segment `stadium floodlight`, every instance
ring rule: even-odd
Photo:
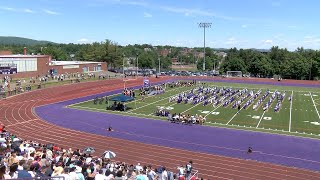
[[[206,33],[205,33],[207,28],[211,28],[212,23],[202,22],[198,24],[199,26],[199,28],[203,28],[204,30],[204,56],[203,67],[203,71],[205,71],[205,46],[206,48],[205,42],[206,38],[205,37]]]
[[[158,59],[159,71],[159,76],[160,74],[160,70],[161,66],[160,57],[158,55]]]
[[[125,63],[125,59],[126,57],[124,53],[123,55],[123,63],[122,67],[123,73],[123,79],[125,76],[125,69],[124,71]]]
[[[138,61],[139,55],[140,54],[136,53],[136,67],[137,65],[136,70],[136,77],[138,77],[139,70]]]

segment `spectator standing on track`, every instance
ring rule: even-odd
[[[181,178],[179,177],[184,177],[184,173],[185,169],[183,165],[182,165],[176,169],[178,169],[178,177]]]
[[[163,167],[162,170],[161,176],[161,180],[168,180],[168,174],[166,170],[166,167]]]
[[[5,130],[5,126],[2,124],[0,127],[0,133],[2,133],[7,132]]]
[[[193,169],[192,164],[194,162],[190,161],[189,162],[186,166],[186,177],[185,175],[186,179],[189,179],[190,174],[191,176],[192,167]]]
[[[157,178],[157,175],[154,170],[153,170],[151,165],[150,164],[147,168],[147,178],[148,176],[149,180],[153,180],[153,179]]]

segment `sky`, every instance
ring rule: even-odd
[[[121,45],[136,44],[168,45],[190,47],[198,47],[203,46],[204,38],[204,28],[199,28],[198,23],[205,22],[212,23],[211,28],[206,29],[206,46],[216,48],[257,48],[266,49],[273,46],[277,46],[291,50],[301,47],[308,49],[320,49],[320,25],[319,21],[320,13],[318,9],[320,5],[320,0],[201,0],[94,0],[0,0],[0,36],[14,36],[30,38],[40,40],[47,40],[59,43],[89,43],[109,39]]]

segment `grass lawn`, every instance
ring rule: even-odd
[[[213,108],[212,104],[204,106],[202,101],[195,105],[183,102],[179,104],[175,102],[169,102],[169,97],[176,95],[183,92],[189,92],[193,87],[185,87],[167,88],[166,93],[154,96],[147,96],[144,101],[141,101],[141,97],[138,95],[135,101],[125,103],[130,109],[125,112],[121,112],[106,110],[107,103],[103,102],[102,104],[94,104],[92,100],[71,105],[68,107],[86,110],[120,114],[130,116],[144,117],[153,119],[166,120],[166,117],[157,117],[154,113],[158,107],[163,107],[167,109],[172,113],[181,113],[194,115],[197,114],[206,117],[206,121],[205,125],[248,130],[253,131],[261,131],[266,132],[300,136],[316,138],[320,138],[320,116],[318,110],[320,110],[320,90],[316,88],[290,87],[286,86],[259,85],[231,83],[206,83],[206,86],[213,87],[230,87],[234,89],[242,89],[246,88],[255,92],[262,91],[258,98],[254,99],[252,104],[248,108],[242,109],[237,115],[238,108],[232,108],[232,103],[224,108],[221,103]],[[263,105],[268,101],[272,94],[276,90],[282,93],[286,93],[279,112],[274,112],[274,108],[277,103],[277,98],[272,102],[268,110],[263,111]],[[253,107],[262,96],[268,89],[272,92],[263,101],[261,106],[254,110]],[[250,96],[243,101],[242,105],[251,98]],[[287,100],[289,96],[292,96],[292,101]],[[113,102],[109,102],[111,105]]]

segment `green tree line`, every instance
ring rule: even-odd
[[[53,43],[29,45],[14,45],[0,44],[0,50],[10,50],[15,54],[23,54],[23,47],[27,47],[28,54],[44,54],[51,55],[53,59],[60,60],[71,60],[90,61],[107,62],[109,67],[114,68],[121,68],[123,63],[123,59],[127,57],[134,59],[139,58],[139,68],[158,68],[158,63],[160,59],[161,69],[171,69],[171,58],[177,58],[179,62],[186,64],[197,64],[198,70],[202,70],[203,64],[203,58],[196,58],[194,52],[202,52],[203,48],[194,48],[191,52],[185,53],[181,53],[184,47],[162,46],[154,46],[146,44],[138,44],[123,46],[118,45],[117,43],[106,39],[105,41],[88,44],[59,44]],[[307,50],[303,48],[297,48],[294,52],[274,46],[269,51],[263,52],[252,49],[240,49],[232,48],[228,50],[224,50],[228,55],[224,58],[217,56],[212,48],[206,48],[206,62],[206,70],[213,70],[215,66],[222,73],[229,71],[242,71],[243,74],[248,74],[259,77],[272,77],[277,74],[284,78],[297,79],[317,79],[320,75],[320,50]],[[166,56],[161,56],[159,52],[165,49],[170,49],[170,53]]]
[[[242,71],[243,74],[249,74],[253,76],[260,77],[272,77],[275,75],[279,75],[284,78],[293,79],[317,79],[320,74],[320,51],[314,50],[307,50],[303,48],[298,48],[292,52],[286,49],[282,49],[277,46],[275,46],[270,49],[270,52],[262,53],[255,50],[247,49],[241,49],[239,50],[235,48],[230,49],[227,56],[221,63],[220,67],[220,71],[225,73],[227,71]]]
[[[121,68],[123,64],[123,58],[129,57],[138,58],[139,62],[138,64],[140,68],[153,68],[158,67],[158,63],[160,59],[161,69],[170,69],[171,65],[171,57],[172,55],[164,57],[159,55],[159,51],[163,48],[162,47],[159,49],[150,45],[145,44],[143,45],[136,45],[121,46],[116,43],[109,40],[105,40],[104,42],[95,42],[91,44],[57,44],[53,43],[30,45],[28,46],[24,45],[18,45],[14,44],[10,45],[5,45],[0,43],[0,50],[11,50],[13,54],[23,54],[23,48],[26,46],[28,54],[42,54],[51,55],[53,59],[65,61],[70,60],[88,61],[107,62],[110,68]],[[149,50],[145,50],[145,48],[149,48]]]

